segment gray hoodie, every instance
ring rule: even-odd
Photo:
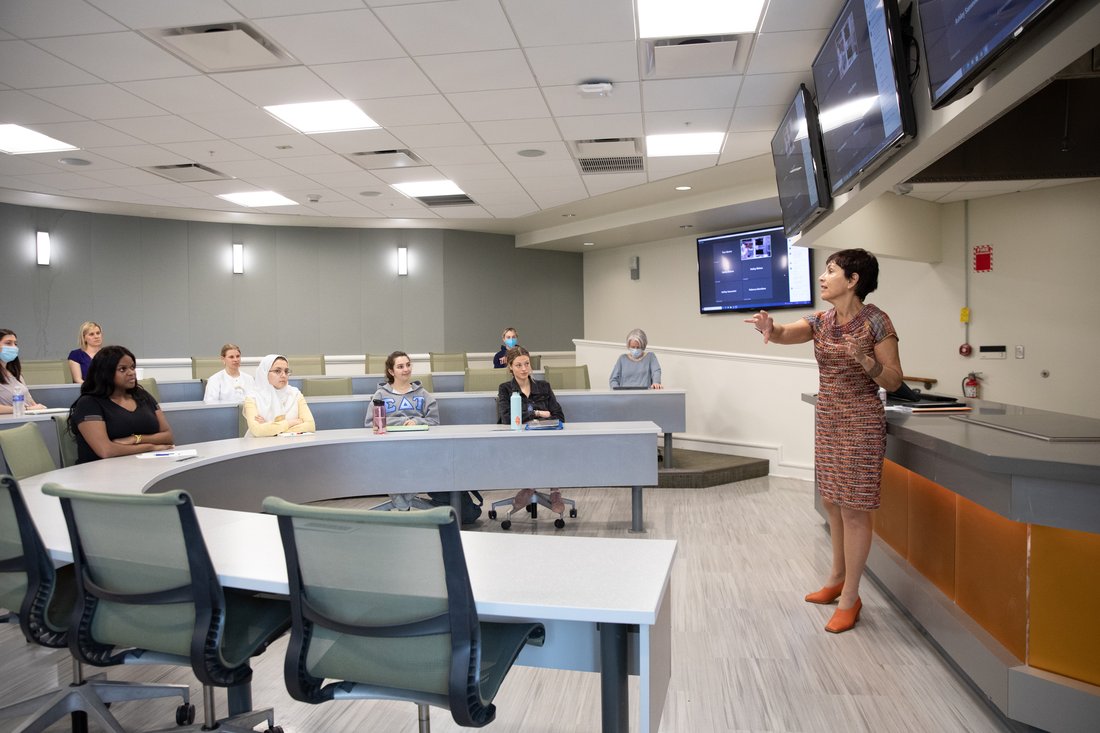
[[[371,400],[383,400],[387,417],[387,426],[400,425],[411,419],[417,424],[432,425],[440,425],[436,398],[422,386],[421,381],[413,380],[411,384],[412,388],[409,392],[401,394],[395,393],[392,385],[382,381]],[[368,428],[371,424],[371,413],[369,409],[364,423]]]

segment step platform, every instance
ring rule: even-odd
[[[677,448],[674,453],[675,467],[670,469],[663,468],[663,462],[658,464],[658,488],[702,488],[767,476],[769,472],[769,461],[764,459],[688,450]]]

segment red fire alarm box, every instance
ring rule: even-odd
[[[974,271],[979,273],[992,271],[993,261],[993,250],[992,245],[976,245],[973,251],[973,263]]]

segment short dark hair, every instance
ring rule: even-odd
[[[412,361],[408,354],[402,351],[393,351],[387,358],[385,364],[385,375],[387,383],[393,384],[395,380],[395,377],[392,371],[395,365],[396,359],[403,356],[410,359],[410,365]]]
[[[859,276],[855,286],[855,295],[862,301],[868,295],[876,290],[878,285],[879,266],[875,255],[863,249],[857,248],[837,251],[828,257],[826,264],[831,262],[840,267],[849,279],[854,273]]]
[[[15,382],[19,382],[21,375],[21,363],[19,357],[7,363],[5,367],[7,373],[11,374]],[[9,336],[17,336],[13,330],[0,328],[0,339]],[[3,372],[0,372],[0,383],[7,384],[7,379]]]

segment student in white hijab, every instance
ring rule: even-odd
[[[313,432],[316,428],[314,419],[302,393],[296,388],[289,385],[290,370],[287,358],[276,354],[269,354],[262,359],[256,370],[254,388],[243,404],[243,414],[248,425],[247,435],[263,437],[289,432]]]

